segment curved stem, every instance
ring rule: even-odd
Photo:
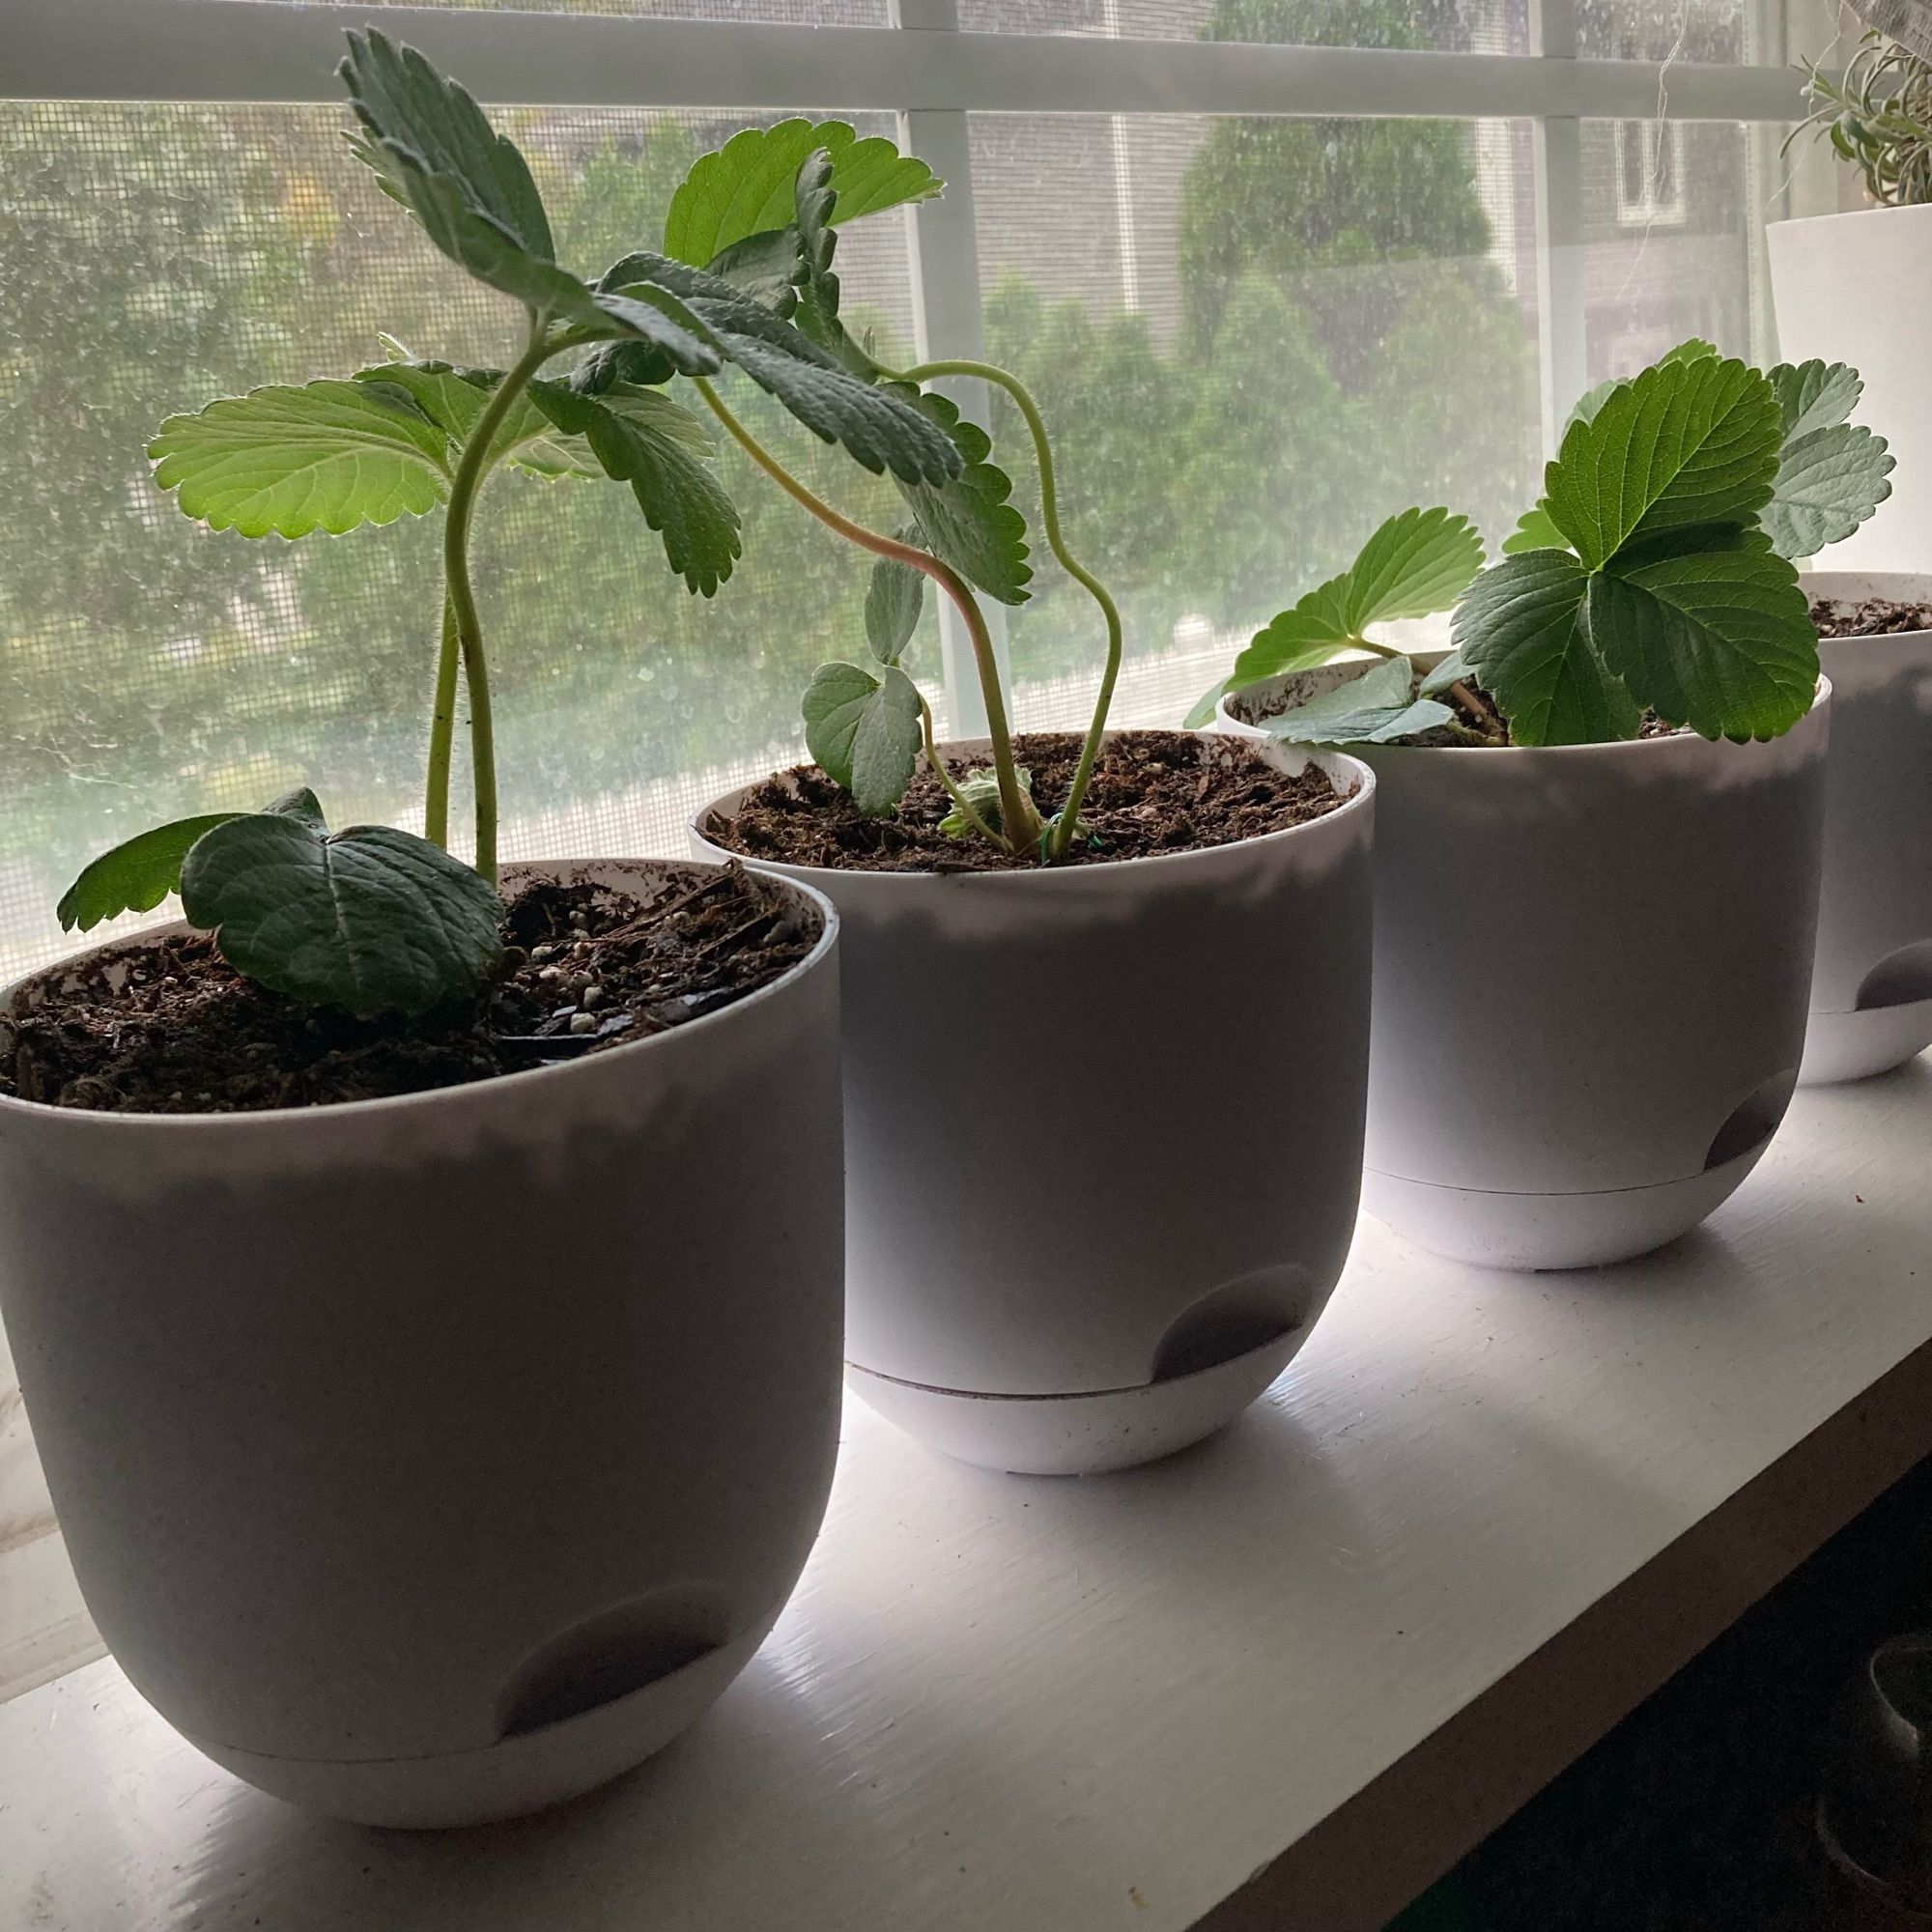
[[[448,842],[448,805],[459,658],[459,647],[453,608],[445,591],[434,695],[425,787],[425,838],[446,850]]]
[[[1013,850],[1027,850],[1037,844],[1042,827],[1030,796],[1019,782],[993,648],[983,617],[970,590],[949,566],[921,549],[859,526],[822,500],[765,449],[722,400],[706,379],[694,376],[691,380],[722,425],[757,467],[820,522],[859,547],[920,571],[933,580],[954,603],[969,632],[987,714],[993,762],[999,785],[1003,824]]]
[[[999,850],[1010,852],[1011,848],[1007,838],[993,831],[950,774],[936,747],[931,709],[923,695],[920,694],[923,737],[925,756],[936,779],[949,795],[957,810],[973,829]]]
[[[469,573],[469,536],[476,495],[487,470],[497,431],[533,375],[554,351],[547,339],[544,319],[533,317],[529,341],[522,356],[497,385],[467,440],[451,484],[443,531],[443,556],[446,590],[469,696],[475,821],[474,868],[493,886],[497,880],[497,798],[493,714],[481,628]]]
[[[1107,629],[1107,658],[1094,712],[1069,791],[1049,838],[1048,857],[1062,858],[1071,840],[1101,744],[1123,654],[1122,625],[1117,606],[1103,584],[1070,554],[1060,527],[1054,460],[1043,419],[1029,391],[1017,378],[998,366],[969,359],[950,359],[923,364],[897,379],[915,384],[947,377],[967,377],[988,382],[1004,389],[1018,409],[1033,439],[1039,480],[1042,526],[1051,552],[1064,570],[1084,587],[1101,610]]]

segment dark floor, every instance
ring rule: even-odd
[[[1857,1919],[1812,1847],[1811,1807],[1823,1725],[1844,1681],[1872,1644],[1896,1632],[1932,1626],[1932,1462],[1917,1468],[1465,1860],[1459,1869],[1397,1921],[1391,1932],[1835,1932],[1870,1921]]]

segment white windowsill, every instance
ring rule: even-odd
[[[99,1932],[263,1925],[312,1932],[1171,1932],[1369,1931],[1932,1446],[1932,1061],[1863,1086],[1803,1094],[1761,1170],[1703,1232],[1646,1261],[1592,1274],[1497,1276],[1432,1260],[1366,1221],[1347,1278],[1303,1355],[1261,1406],[1219,1441],[1149,1471],[1084,1483],[1007,1480],[938,1463],[855,1406],[825,1537],[775,1636],[718,1708],[654,1766],[583,1805],[496,1833],[411,1838],[316,1823],[242,1787],[173,1736],[102,1661],[0,1708],[0,1922]]]

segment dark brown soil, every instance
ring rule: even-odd
[[[480,995],[414,1018],[366,1021],[290,1000],[242,978],[220,958],[206,934],[169,936],[114,956],[128,969],[119,988],[96,961],[30,1011],[21,1000],[0,1022],[0,1094],[81,1109],[168,1114],[243,1112],[367,1099],[463,1085],[642,1037],[723,1008],[775,980],[808,953],[817,935],[801,929],[772,884],[734,867],[720,872],[679,868],[651,901],[587,885],[529,884],[510,894],[502,978]]]
[[[1488,709],[1479,711],[1458,696],[1454,686],[1438,697],[1456,713],[1462,731],[1447,724],[1395,741],[1405,747],[1430,749],[1488,750],[1512,748],[1513,742],[1509,727],[1489,693],[1473,685],[1470,690]],[[1640,741],[1678,735],[1687,731],[1688,727],[1671,725],[1653,714],[1645,714],[1637,736]],[[1474,738],[1466,734],[1472,731],[1482,735]]]
[[[1293,778],[1238,743],[1170,731],[1134,731],[1108,741],[1096,765],[1080,815],[1082,830],[1064,863],[1094,865],[1226,845],[1318,818],[1345,801],[1315,766]],[[976,871],[1028,868],[1038,863],[1033,854],[1002,854],[980,837],[954,838],[939,830],[952,804],[936,780],[923,768],[893,817],[873,818],[861,813],[849,795],[814,765],[803,765],[767,780],[746,799],[733,818],[709,828],[716,841],[741,854],[802,866],[882,871]],[[1031,773],[1033,798],[1044,817],[1059,810],[1073,777],[1081,741],[1075,733],[1020,735],[1014,742],[1017,761]],[[986,768],[981,759],[951,766],[955,782]]]
[[[1901,603],[1873,597],[1860,602],[1817,600],[1810,605],[1810,617],[1821,639],[1836,639],[1932,630],[1932,606]]]

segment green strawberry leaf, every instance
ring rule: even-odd
[[[1007,473],[990,461],[991,441],[979,426],[963,418],[946,396],[894,384],[884,392],[902,400],[949,437],[962,464],[957,474],[940,483],[897,479],[900,494],[913,511],[929,551],[979,588],[1009,607],[1028,601],[1032,575],[1024,516],[1009,501],[1012,485]]]
[[[535,379],[527,390],[532,405],[567,438],[582,437],[607,475],[629,484],[648,526],[662,534],[668,560],[693,592],[710,597],[729,576],[741,551],[738,511],[724,487],[702,458],[693,454],[686,432],[670,432],[660,419],[667,411],[688,419],[688,413],[651,390],[612,392],[600,397],[584,396],[563,384]]]
[[[350,52],[338,69],[359,128],[349,144],[389,195],[410,210],[438,248],[477,279],[523,302],[531,312],[590,321],[595,312],[582,282],[556,265],[550,225],[527,164],[514,144],[495,131],[468,91],[440,73],[414,47],[398,47],[374,28],[348,33]]]
[[[1347,603],[1350,580],[1346,572],[1304,595],[1294,607],[1278,614],[1253,638],[1237,659],[1228,686],[1238,690],[1282,672],[1316,668],[1358,643],[1347,623]]]
[[[849,664],[826,664],[817,668],[802,703],[808,748],[821,768],[850,792],[862,812],[882,816],[898,804],[911,781],[923,740],[921,696],[904,671],[895,666],[881,666],[879,673]]]
[[[801,329],[851,373],[867,382],[875,381],[880,371],[867,350],[852,339],[839,318],[840,283],[832,266],[836,248],[836,190],[832,185],[833,165],[830,152],[820,149],[808,156],[800,169],[796,185],[796,230],[800,242],[796,319]]]
[[[1226,681],[1199,699],[1183,723],[1188,729],[1210,723],[1222,696],[1285,672],[1317,668],[1348,650],[1362,648],[1370,624],[1427,615],[1451,608],[1482,565],[1482,539],[1468,519],[1439,508],[1406,510],[1385,521],[1369,538],[1349,569],[1310,591],[1253,637]]]
[[[1454,711],[1436,701],[1413,698],[1414,669],[1406,656],[1378,662],[1357,679],[1264,721],[1262,727],[1280,741],[1320,746],[1389,742],[1419,734],[1454,721]]]
[[[865,620],[868,646],[876,663],[896,667],[916,631],[923,604],[924,572],[889,557],[879,557],[873,565],[865,605]],[[918,543],[920,532],[909,528],[895,532],[899,542]]]
[[[1482,540],[1469,519],[1440,508],[1408,509],[1385,521],[1370,537],[1348,573],[1343,615],[1350,635],[1360,637],[1371,623],[1424,616],[1451,608],[1483,565]]]
[[[278,796],[263,809],[265,812],[292,818],[319,832],[327,832],[326,817],[318,797],[310,787],[296,787]]]
[[[1583,618],[1590,577],[1568,550],[1538,549],[1508,557],[1482,574],[1465,595],[1456,614],[1454,632],[1459,654],[1508,719],[1513,742],[1529,746],[1601,743],[1634,737],[1642,716],[1627,689],[1603,662]]]
[[[923,162],[902,154],[884,138],[859,139],[850,124],[839,121],[817,123],[795,117],[768,128],[742,130],[718,151],[699,157],[673,194],[666,219],[663,252],[694,266],[704,266],[746,238],[785,227],[795,219],[794,187],[802,162],[817,148],[832,155],[831,186],[838,199],[833,220],[842,224],[882,210],[937,196],[943,185]]]
[[[1627,377],[1613,377],[1594,385],[1583,394],[1573,407],[1563,426],[1564,434],[1577,421],[1592,422],[1608,398],[1634,379]],[[1694,336],[1678,345],[1659,359],[1660,365],[1694,361],[1717,355],[1716,345]]]
[[[180,888],[181,867],[188,852],[203,835],[243,813],[225,811],[181,819],[148,830],[103,853],[86,867],[58,903],[57,916],[64,930],[86,930],[124,912],[148,912]],[[264,810],[321,826],[323,812],[313,791],[303,787],[281,795]]]
[[[554,261],[554,247],[544,206],[525,159],[513,143],[497,133],[467,90],[440,73],[414,47],[397,47],[379,30],[349,31],[350,52],[337,68],[363,133],[354,144],[394,198],[411,205],[402,184],[391,180],[384,165],[393,153],[405,155],[413,173],[449,180],[477,213],[494,222],[526,253]]]
[[[1889,475],[1895,465],[1884,440],[1861,425],[1841,423],[1813,428],[1785,442],[1772,498],[1760,514],[1760,524],[1778,554],[1791,559],[1807,558],[1855,531],[1891,493]]]
[[[299,386],[272,385],[211,403],[198,412],[166,418],[147,447],[159,488],[175,491],[182,512],[214,529],[298,538],[319,528],[333,534],[431,511],[442,500],[447,485],[447,435],[399,388],[340,380],[321,380]]]
[[[1574,424],[1593,422],[1610,397],[1628,384],[1630,378],[1609,378],[1585,390],[1573,406],[1564,423],[1562,434],[1566,436]]]
[[[1819,669],[1816,636],[1796,570],[1758,529],[1744,529],[1627,553],[1591,580],[1584,620],[1594,648],[1636,698],[1670,724],[1687,724],[1708,738],[1767,739],[1788,730],[1812,705]]]
[[[1598,570],[1624,546],[1697,525],[1745,527],[1771,497],[1782,440],[1781,413],[1770,382],[1738,360],[1706,356],[1655,365],[1616,390],[1593,420],[1572,423],[1556,459],[1548,467],[1542,507],[1589,570]]]
[[[608,339],[610,346],[593,352],[592,361],[608,367],[609,377],[641,386],[659,386],[676,374],[706,377],[720,371],[723,355],[710,327],[675,291],[639,276],[620,287],[603,287],[589,293],[590,313],[577,318],[580,340]],[[715,284],[759,315],[766,314],[721,279]]]
[[[1861,394],[1863,385],[1858,371],[1846,364],[1830,364],[1814,359],[1799,365],[1779,364],[1767,373],[1779,402],[1787,443],[1817,430],[1846,424]]]
[[[356,372],[355,380],[376,392],[401,396],[419,410],[458,446],[468,441],[503,375],[501,371],[463,368],[438,359],[396,359]],[[601,469],[581,446],[575,451],[552,434],[552,425],[526,397],[519,398],[497,430],[492,462],[509,459],[519,468],[549,478],[562,475],[602,476]]]
[[[902,398],[855,376],[797,327],[707,271],[660,256],[637,252],[607,270],[601,288],[680,307],[721,355],[733,362],[824,441],[840,443],[861,466],[877,474],[889,470],[900,481],[940,484],[958,474],[964,466],[960,452],[943,427]]]
[[[1547,511],[1540,504],[1524,513],[1514,531],[1501,545],[1503,554],[1510,555],[1540,549],[1569,550],[1568,541],[1550,519]]]
[[[792,317],[807,270],[799,228],[789,224],[784,228],[743,237],[703,266],[712,273],[782,317]]]
[[[103,853],[86,866],[57,904],[57,917],[63,931],[85,930],[125,912],[148,912],[179,889],[182,863],[200,837],[240,814],[220,812],[185,818],[152,828]]]
[[[270,811],[238,815],[207,832],[186,853],[180,881],[188,922],[212,933],[228,963],[258,983],[303,1001],[341,1008],[364,1017],[391,1011],[413,1013],[477,987],[499,959],[502,902],[477,873],[430,842],[391,827],[361,826],[329,835],[318,818]]]

